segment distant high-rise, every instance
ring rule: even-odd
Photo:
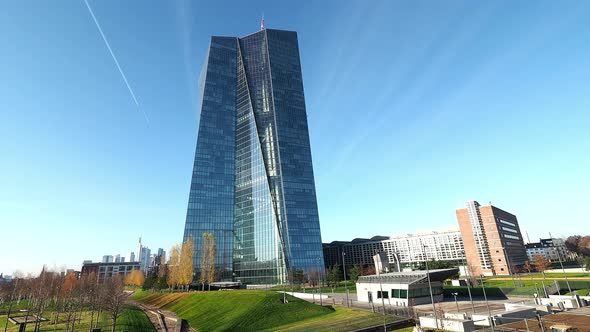
[[[466,258],[471,272],[474,276],[485,275],[507,275],[513,273],[517,267],[522,265],[527,259],[524,243],[516,216],[492,205],[482,206],[476,201],[466,201],[466,208],[455,210],[464,244]]]
[[[147,273],[148,268],[151,266],[151,250],[147,247],[142,246],[141,249],[139,256],[140,269],[145,272]]]
[[[286,274],[290,267],[311,271],[323,271],[323,257],[319,221],[297,36],[296,32],[266,29],[241,38],[231,37],[212,37],[205,65],[202,70],[199,84],[200,106],[200,120],[184,235],[184,239],[193,238],[195,245],[194,266],[198,270],[203,233],[214,233],[217,247],[216,268],[224,280],[238,280],[244,283],[271,284],[286,282]]]
[[[103,264],[104,263],[108,263],[113,262],[113,256],[111,255],[104,255],[102,259]]]

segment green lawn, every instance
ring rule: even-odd
[[[581,296],[586,296],[590,295],[590,289],[579,289],[581,290],[577,290],[577,294]],[[572,295],[573,293],[574,292],[570,293],[569,292],[565,295]]]
[[[348,287],[349,293],[356,293],[356,284],[351,281],[347,281],[346,284],[342,281],[340,281],[337,287],[334,288],[334,293],[346,293],[346,287]],[[285,290],[289,292],[291,291],[291,287],[288,285],[284,286],[275,286],[271,289],[281,291]],[[305,287],[305,293],[316,293],[320,290],[316,287]],[[325,285],[321,287],[321,292],[324,294],[332,293],[332,288]],[[299,292],[304,292],[304,289],[300,287],[298,288],[294,287],[292,291]]]
[[[578,272],[566,272],[565,275],[563,273],[557,272],[554,272],[550,273],[545,273],[545,278],[565,278],[567,275],[567,278],[588,278],[590,281],[590,273]],[[525,273],[520,275],[522,279],[531,278],[543,278],[543,274],[541,273],[531,273],[529,274]],[[511,276],[494,276],[493,279],[500,278],[504,278],[511,279]]]
[[[141,302],[174,311],[179,317],[186,319],[193,328],[202,331],[239,331],[314,330],[328,330],[332,328],[339,331],[356,329],[376,325],[383,323],[383,316],[369,312],[339,307],[335,308],[319,306],[287,295],[288,303],[282,304],[283,295],[273,291],[234,290],[230,291],[196,292],[186,293],[154,293],[138,292],[133,298]],[[395,321],[395,317],[389,316],[386,321]]]
[[[357,309],[350,309],[343,307],[336,307],[334,312],[327,315],[304,320],[305,321],[286,324],[272,329],[275,331],[350,331],[377,325],[383,324],[384,322],[389,323],[399,319],[392,316],[377,315],[370,312]]]
[[[566,281],[562,274],[558,273],[547,273],[544,280],[542,274],[535,274],[516,276],[513,278],[509,276],[495,276],[484,279],[484,283],[486,288],[486,292],[488,296],[501,296],[503,293],[509,296],[532,296],[536,293],[542,293],[542,287],[543,283],[548,287],[553,286],[556,280],[559,282],[562,294],[567,291],[567,286]],[[583,273],[568,273],[568,281],[572,289],[582,289],[578,294],[583,294],[583,290],[590,288],[590,278],[582,278],[587,274]],[[453,292],[458,292],[462,295],[467,295],[467,287],[461,287],[445,286],[444,288],[446,293]],[[472,292],[474,296],[483,296],[481,287],[473,287]]]
[[[146,315],[140,309],[133,307],[126,307],[125,309],[117,321],[116,331],[146,331],[144,332],[156,331]],[[54,325],[47,322],[41,323],[41,331],[65,331],[65,315],[61,315],[59,323]],[[80,323],[76,323],[75,330],[86,331],[90,329],[90,321],[91,315],[89,311],[83,311]],[[111,321],[109,317],[103,312],[101,315],[99,325],[104,331],[110,331]],[[3,314],[0,318],[0,330],[4,331],[7,316]],[[9,322],[7,332],[14,332],[18,331],[18,326]],[[26,331],[34,331],[34,323],[28,323]],[[48,311],[43,316],[46,318],[52,317],[52,311]]]

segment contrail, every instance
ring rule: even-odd
[[[139,103],[125,75],[106,37],[97,19],[94,14],[92,9],[87,0],[84,1],[93,19],[95,24],[101,35],[103,40],[111,55],[128,89],[135,103],[138,108],[143,114],[147,122],[149,123],[149,120],[145,112],[139,105]]]

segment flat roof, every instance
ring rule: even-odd
[[[357,283],[388,283],[411,284],[426,280],[429,275],[431,281],[442,281],[460,272],[458,268],[451,268],[449,269],[444,269],[430,270],[428,273],[424,270],[404,272],[399,272],[385,273],[378,275],[359,276]]]

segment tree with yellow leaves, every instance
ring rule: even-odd
[[[180,248],[178,245],[174,245],[170,251],[170,257],[168,265],[168,271],[167,282],[169,286],[173,289],[179,285],[179,278],[180,252]]]
[[[145,277],[144,273],[140,270],[132,270],[126,277],[125,275],[124,283],[125,285],[138,286],[142,286],[145,281]]]
[[[210,290],[210,283],[215,281],[215,265],[216,247],[215,238],[212,233],[203,233],[203,240],[201,248],[200,267],[200,276],[199,280],[202,285],[203,291],[206,282],[209,286]]]
[[[180,256],[180,262],[178,272],[178,283],[187,290],[188,290],[190,284],[191,284],[193,280],[194,262],[193,264],[194,250],[194,242],[192,238],[188,238],[182,245]]]

